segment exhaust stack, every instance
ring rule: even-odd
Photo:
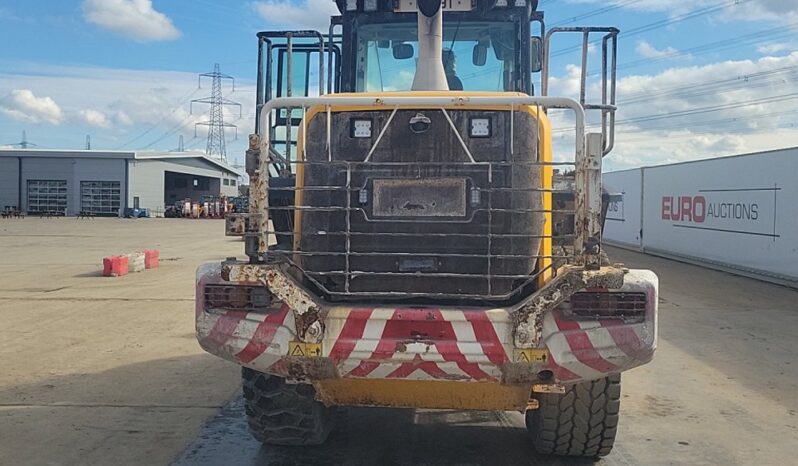
[[[418,33],[419,57],[412,87],[412,91],[448,91],[449,88],[442,61],[443,41],[443,13],[441,0],[418,0]]]

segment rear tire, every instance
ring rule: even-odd
[[[320,445],[326,440],[333,426],[333,416],[332,409],[315,400],[315,391],[312,385],[302,384],[287,384],[283,378],[270,375],[247,368],[242,368],[243,390],[248,425],[253,436],[262,443],[276,445]]]
[[[526,426],[531,436],[534,447],[539,453],[565,456],[598,457],[609,455],[613,447],[618,427],[621,387],[619,374],[614,374],[602,379],[568,386],[564,394],[542,394],[538,397],[539,409],[526,412]]]

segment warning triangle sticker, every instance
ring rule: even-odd
[[[296,345],[292,353],[290,354],[293,356],[305,356],[305,355],[300,345]]]
[[[519,354],[519,358],[518,358],[520,362],[524,362],[529,363],[530,361],[526,353],[527,352],[521,351]]]

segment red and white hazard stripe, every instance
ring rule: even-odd
[[[653,346],[648,339],[647,323],[628,324],[620,320],[609,319],[580,321],[564,318],[558,310],[544,316],[543,329],[543,343],[549,350],[551,358],[550,365],[562,372],[557,378],[563,381],[580,380],[591,380],[603,377],[610,373],[618,373],[648,361],[653,354]]]
[[[510,312],[505,309],[486,310],[388,307],[368,308],[339,306],[326,309],[321,354],[335,365],[339,376],[350,378],[473,381],[500,381],[503,369],[513,353],[513,325]],[[640,365],[651,359],[656,343],[656,308],[644,322],[631,324],[618,320],[575,320],[564,317],[559,309],[544,316],[541,346],[547,347],[551,356],[544,367],[553,372],[557,381],[568,382],[596,379]],[[197,297],[197,338],[204,349],[221,357],[264,372],[283,373],[291,342],[297,340],[294,313],[287,305],[279,304],[263,313],[232,310],[204,310],[201,297],[206,283],[222,283],[217,268],[201,268],[198,272]],[[530,370],[542,370],[539,366],[530,366]],[[652,300],[657,296],[654,288]]]
[[[288,343],[295,339],[295,326],[293,314],[287,306],[282,305],[268,313],[231,310],[215,312],[203,312],[197,319],[198,338],[201,346],[215,354],[244,365],[250,365],[267,369],[288,354]]]
[[[327,315],[327,333],[324,346],[330,349],[324,353],[334,361],[342,377],[363,378],[389,378],[465,380],[499,380],[501,366],[508,360],[505,345],[509,344],[506,332],[496,330],[502,323],[492,321],[489,313],[481,311],[445,310],[429,308],[355,308],[335,307]],[[506,338],[501,341],[499,334]]]

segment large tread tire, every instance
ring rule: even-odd
[[[334,418],[332,409],[315,400],[315,391],[312,385],[302,384],[287,384],[283,378],[270,375],[247,368],[242,368],[243,391],[249,428],[253,436],[262,443],[274,445],[319,445],[325,442],[333,426]]]
[[[621,386],[620,374],[614,374],[602,379],[568,386],[564,394],[542,394],[538,397],[539,409],[526,411],[526,424],[536,451],[543,454],[599,458],[608,455],[613,447],[617,431],[619,417]]]

